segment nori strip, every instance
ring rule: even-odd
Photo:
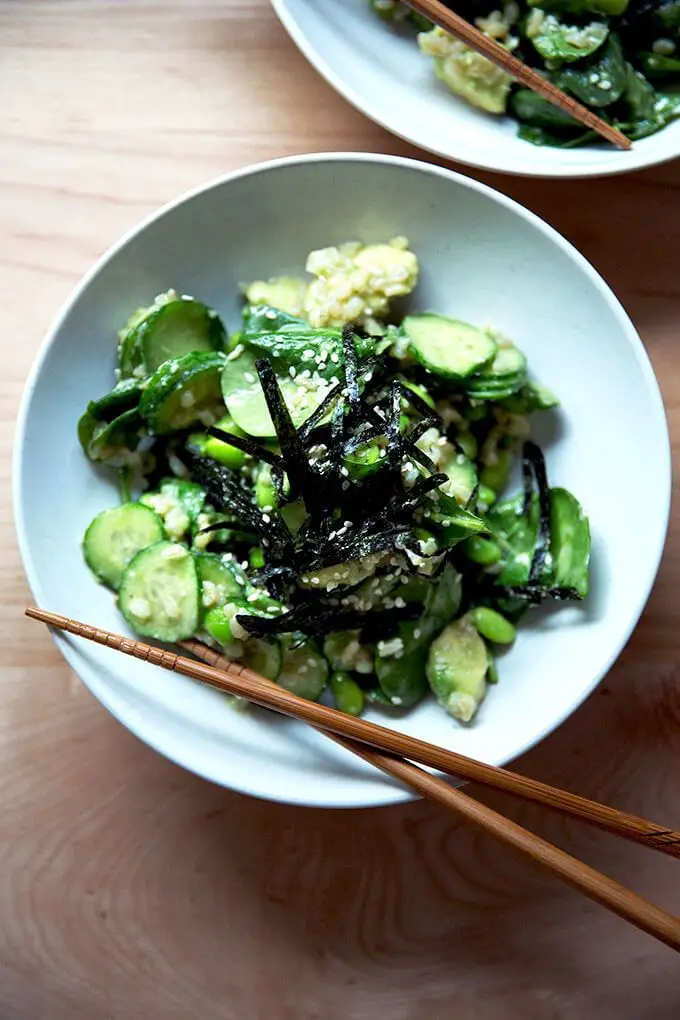
[[[525,489],[524,512],[528,514],[532,496],[530,480],[531,473],[535,479],[539,503],[539,520],[536,544],[529,572],[529,585],[535,584],[541,576],[551,544],[551,530],[550,521],[551,503],[544,457],[539,447],[531,441],[526,441],[523,448],[523,474]]]
[[[257,636],[267,636],[302,631],[309,635],[318,635],[331,632],[380,626],[394,631],[395,622],[419,616],[421,607],[416,604],[408,605],[401,609],[359,611],[361,610],[344,610],[336,605],[321,606],[316,602],[309,601],[298,605],[289,611],[278,616],[257,616],[242,614],[236,616],[236,620],[251,634]]]
[[[343,387],[340,382],[330,390],[319,405],[298,429],[298,435],[301,441],[305,441],[313,430],[319,425],[323,418],[328,412],[336,399],[342,392]]]
[[[208,435],[217,439],[222,442],[273,466],[283,466],[283,459],[278,455],[258,444],[246,436],[243,437],[234,435],[214,426],[210,426],[207,430]]]

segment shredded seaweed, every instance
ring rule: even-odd
[[[208,435],[253,457],[273,466],[281,467],[284,463],[281,457],[245,436],[238,436],[227,432],[215,426],[210,426],[207,430]]]
[[[529,513],[533,492],[532,478],[535,480],[539,504],[539,520],[536,544],[529,572],[529,584],[533,585],[537,583],[543,571],[551,542],[550,512],[551,506],[545,461],[541,450],[535,443],[528,441],[524,444],[522,465],[524,485],[524,513]]]

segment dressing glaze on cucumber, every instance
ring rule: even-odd
[[[417,307],[418,262],[403,237],[387,243],[350,243],[309,253],[307,277],[284,276],[247,285],[242,317],[229,337],[217,311],[171,290],[134,314],[119,335],[118,379],[109,392],[91,401],[78,422],[78,436],[86,456],[119,472],[124,501],[99,513],[84,534],[83,555],[97,578],[116,592],[120,609],[132,631],[167,643],[195,636],[303,698],[332,700],[341,710],[358,715],[367,704],[406,712],[431,692],[456,721],[468,725],[499,675],[494,646],[511,643],[524,612],[547,600],[583,599],[588,593],[589,522],[576,498],[563,487],[550,488],[543,453],[530,441],[530,415],[556,409],[557,399],[534,379],[520,346],[492,328]],[[389,302],[410,295],[410,313],[399,322]],[[505,495],[514,464],[521,466],[522,492]]]

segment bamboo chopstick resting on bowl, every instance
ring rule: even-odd
[[[505,843],[521,851],[555,875],[639,928],[680,952],[680,920],[643,899],[621,885],[467,795],[396,755],[405,754],[408,758],[415,747],[422,761],[429,748],[441,752],[442,756],[474,764],[469,760],[413,738],[299,698],[238,664],[230,663],[225,671],[183,656],[34,607],[27,607],[26,615],[57,628],[195,679],[221,690],[247,698],[255,703],[333,731],[328,734],[357,755],[426,796],[443,804]],[[488,771],[503,773],[502,769],[484,766]],[[461,769],[454,767],[450,771],[461,774]],[[188,646],[195,651],[193,642]]]
[[[624,134],[606,122],[576,100],[566,94],[550,81],[526,65],[505,48],[437,0],[403,0],[406,5],[463,42],[505,71],[515,79],[619,148],[631,149],[632,143]]]

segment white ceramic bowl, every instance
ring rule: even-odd
[[[286,159],[230,174],[178,200],[141,224],[102,258],[79,286],[48,334],[28,381],[18,424],[15,459],[15,512],[24,565],[37,603],[114,631],[126,630],[109,591],[95,583],[81,557],[80,538],[93,515],[117,499],[112,480],[85,460],[76,439],[76,422],[87,401],[112,387],[116,330],[133,309],[172,286],[214,305],[232,326],[239,320],[239,283],[258,277],[299,271],[310,249],[355,238],[369,242],[405,233],[422,262],[416,302],[475,323],[492,323],[519,342],[536,376],[562,397],[564,411],[543,426],[551,480],[574,490],[590,515],[594,544],[592,593],[584,607],[534,615],[501,665],[501,683],[492,689],[472,727],[460,727],[430,699],[393,725],[490,763],[506,763],[556,728],[590,693],[622,649],[643,608],[658,567],[667,526],[670,481],[668,432],[657,384],[640,340],[614,295],[582,256],[546,224],[498,192],[447,170],[409,160],[362,154],[326,154]],[[225,786],[272,799],[318,806],[368,806],[404,801],[407,793],[311,730],[257,710],[237,714],[217,692],[92,644],[59,636],[58,647],[89,688],[116,717],[147,743],[187,768]]]
[[[650,138],[635,142],[632,151],[622,152],[604,142],[570,150],[535,146],[516,137],[517,123],[510,118],[499,118],[476,109],[454,95],[434,75],[432,62],[420,53],[412,33],[396,31],[384,23],[370,10],[368,0],[272,0],[273,7],[295,43],[309,61],[337,91],[367,116],[395,134],[430,152],[471,166],[527,176],[550,177],[589,177],[627,172],[667,161],[680,155],[680,120]]]

